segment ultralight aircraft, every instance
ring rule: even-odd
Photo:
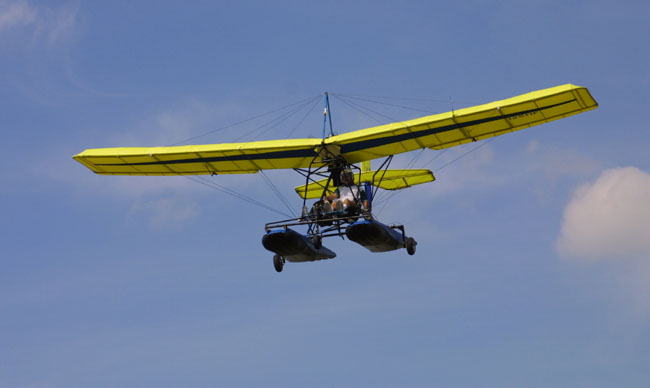
[[[294,189],[303,200],[301,217],[266,223],[262,242],[264,247],[274,253],[273,261],[276,271],[281,272],[285,262],[306,262],[333,258],[337,255],[322,244],[323,237],[344,236],[373,252],[384,252],[405,248],[410,255],[415,253],[417,243],[413,237],[407,236],[403,225],[386,225],[378,221],[372,212],[373,199],[379,189],[396,190],[433,181],[434,174],[428,169],[408,169],[392,170],[388,168],[394,155],[426,148],[439,150],[485,139],[563,118],[597,108],[597,103],[586,88],[569,84],[565,84],[482,105],[364,129],[336,135],[332,133],[330,120],[330,136],[326,136],[324,121],[322,139],[290,139],[202,145],[189,145],[165,147],[131,147],[88,149],[72,157],[97,174],[110,175],[208,175],[254,173],[267,169],[293,169],[305,178],[305,184]],[[336,198],[347,187],[352,199],[344,208]],[[384,158],[379,168],[372,170],[369,161]],[[309,210],[306,201],[310,199],[317,200]],[[326,92],[325,118],[330,104]],[[294,228],[306,228],[306,233],[299,233]]]

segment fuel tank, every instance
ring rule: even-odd
[[[357,243],[363,246],[372,252],[383,252],[395,250],[405,247],[404,242],[404,237],[402,233],[390,227],[375,220],[364,220],[362,219],[347,226],[346,231],[346,235],[348,239]]]
[[[262,241],[263,246],[268,250],[284,257],[286,261],[293,262],[304,262],[321,260],[326,259],[330,259],[337,256],[334,252],[323,246],[318,249],[315,248],[310,238],[291,229],[286,229],[272,230],[263,236]]]

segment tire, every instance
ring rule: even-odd
[[[322,247],[322,237],[319,235],[315,235],[312,237],[312,241],[314,248],[318,250],[319,249]]]
[[[416,251],[416,247],[417,243],[412,237],[408,237],[405,244],[406,245],[407,253],[410,255],[414,255]]]
[[[277,254],[273,256],[273,262],[276,272],[282,272],[284,263],[284,259],[279,255],[277,255]]]

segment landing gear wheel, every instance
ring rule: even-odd
[[[312,238],[312,242],[315,249],[320,249],[322,246],[322,237],[319,235],[314,235]]]
[[[414,255],[416,251],[416,247],[417,243],[412,237],[408,237],[405,244],[406,245],[407,253],[410,255]]]
[[[282,256],[276,254],[275,256],[274,254],[273,261],[274,267],[277,272],[282,272],[285,260],[284,259]]]

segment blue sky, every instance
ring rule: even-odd
[[[648,386],[650,355],[650,133],[645,114],[650,102],[649,3],[590,1],[344,2],[47,2],[0,0],[0,92],[2,249],[0,279],[0,387],[229,386],[452,386],[467,387]],[[444,153],[424,150],[414,165],[436,170],[436,182],[397,193],[377,216],[386,223],[401,222],[419,243],[415,257],[400,251],[375,255],[348,241],[326,240],[338,258],[325,262],[287,265],[282,275],[274,272],[270,254],[261,245],[264,223],[281,217],[181,177],[111,177],[94,175],[70,157],[89,147],[167,145],[203,134],[195,143],[227,142],[260,127],[271,115],[236,126],[232,124],[327,91],[331,92],[334,130],[339,133],[376,125],[376,121],[350,108],[335,94],[418,98],[418,108],[437,112],[487,102],[568,82],[588,87],[600,105],[597,110],[498,138],[448,165],[477,145],[462,146]],[[320,101],[260,135],[260,139],[321,136],[322,114]],[[209,178],[284,210],[258,174]],[[301,205],[291,188],[304,182],[294,172],[267,172],[296,208]],[[418,112],[365,103],[374,110],[399,120],[417,116]],[[396,158],[396,165],[407,165],[415,154]]]

